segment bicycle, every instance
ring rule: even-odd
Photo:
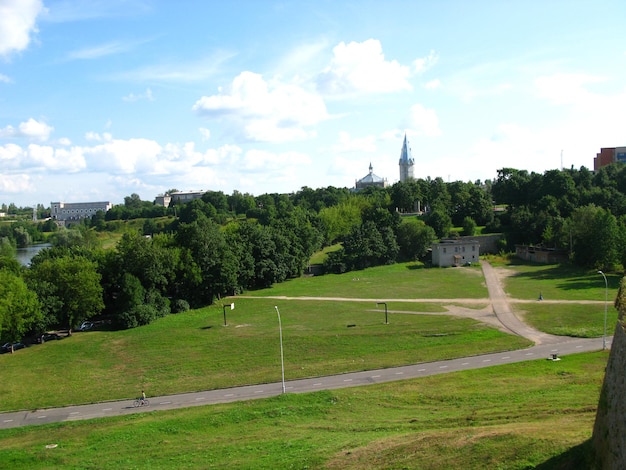
[[[138,398],[133,403],[133,407],[149,406],[149,401],[146,397],[146,399]]]

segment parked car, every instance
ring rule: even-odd
[[[94,325],[93,323],[88,321],[84,321],[80,326],[78,329],[80,331],[86,331],[92,329]]]
[[[45,333],[38,337],[37,339],[37,343],[42,343],[53,340],[61,340],[62,338],[63,337],[55,333]]]
[[[11,352],[11,346],[13,346],[13,351],[15,351],[26,347],[26,345],[20,342],[11,343],[9,342],[0,346],[0,350],[2,353],[6,353]]]

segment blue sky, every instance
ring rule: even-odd
[[[147,0],[0,0],[0,203],[30,206],[37,203],[96,201],[120,202],[134,192],[147,201],[169,189],[237,191],[254,194],[295,192],[304,187],[351,187],[372,168],[392,185],[399,177],[398,161],[405,131],[413,151],[415,177],[470,181],[496,179],[498,169],[509,167],[538,172],[562,167],[593,168],[593,158],[601,147],[626,146],[626,33],[626,1],[597,1],[335,0],[235,0],[229,1]]]

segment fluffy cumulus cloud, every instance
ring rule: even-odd
[[[270,142],[284,142],[304,139],[313,135],[307,128],[316,124],[328,117],[325,105],[321,97],[296,85],[277,82],[267,82],[261,75],[250,72],[244,72],[235,78],[227,91],[220,90],[219,94],[201,97],[193,106],[193,110],[204,117],[229,122],[235,129],[243,129],[243,138],[251,141]]]
[[[317,77],[318,88],[324,93],[333,95],[363,92],[374,93],[386,93],[412,89],[411,85],[408,80],[411,74],[410,68],[401,64],[394,60],[387,61],[383,53],[381,44],[378,40],[370,39],[360,43],[356,42],[347,43],[342,42],[333,49],[333,58],[330,65]]]
[[[20,123],[18,127],[16,128],[10,125],[0,129],[0,138],[17,138],[24,137],[33,140],[44,141],[48,140],[49,137],[54,128],[43,122],[30,118],[28,121]]]
[[[31,180],[29,176],[25,174],[10,175],[0,174],[0,193],[19,194],[32,189],[32,184]]]
[[[15,144],[7,144],[0,147],[0,162],[2,162],[5,170],[18,172],[27,171],[57,172],[70,173],[78,171],[85,168],[85,162],[79,149],[73,149],[55,148],[51,146],[44,146],[36,144],[32,144],[24,148]]]
[[[42,0],[0,0],[0,56],[8,57],[10,54],[24,50],[27,48],[31,40],[31,35],[37,32],[36,23],[37,17],[41,14],[46,11],[44,6]]]

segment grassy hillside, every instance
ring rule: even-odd
[[[288,394],[268,399],[90,420],[0,431],[0,461],[9,468],[116,468],[159,469],[163,468],[328,469],[428,469],[459,468],[468,469],[589,468],[589,442],[608,352],[566,356],[561,362],[534,361],[370,386],[304,394]]]

